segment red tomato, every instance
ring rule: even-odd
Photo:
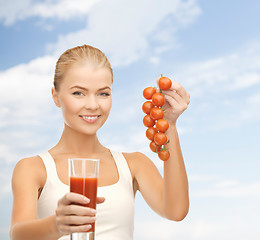
[[[142,105],[142,109],[144,113],[149,114],[151,110],[154,106],[154,105],[151,101],[147,101],[143,103],[145,104]]]
[[[158,154],[159,158],[164,161],[167,161],[168,160],[170,156],[170,152],[167,150],[161,150]]]
[[[159,80],[159,84],[158,84],[160,89],[165,90],[167,90],[171,88],[172,84],[172,82],[169,78],[165,77],[161,77]]]
[[[158,119],[156,123],[156,127],[158,131],[162,132],[166,132],[168,130],[169,126],[169,124],[167,120],[163,119]]]
[[[154,135],[158,132],[156,128],[152,127],[149,127],[146,131],[146,136],[149,140],[153,141],[154,137]]]
[[[158,93],[158,92],[154,94],[153,93],[152,100],[153,104],[156,106],[160,107],[164,105],[165,103],[165,99],[162,93]]]
[[[150,112],[150,116],[155,120],[162,119],[164,117],[164,113],[162,109],[158,107],[153,107]]]
[[[149,99],[147,100],[152,99],[153,94],[157,93],[156,92],[156,89],[152,87],[148,87],[143,90],[143,94],[144,98]]]
[[[155,134],[154,138],[154,142],[158,145],[164,145],[167,141],[167,137],[165,133],[159,132]]]
[[[153,140],[151,143],[150,141],[150,149],[154,152],[159,152],[161,146],[157,145]]]
[[[155,120],[151,118],[151,116],[150,115],[146,115],[143,119],[143,122],[144,126],[149,127],[153,127],[155,123]]]

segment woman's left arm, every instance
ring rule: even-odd
[[[169,140],[167,147],[170,152],[170,157],[164,164],[164,176],[163,178],[152,161],[142,153],[125,154],[133,174],[134,184],[134,189],[139,190],[145,200],[152,209],[160,215],[170,220],[181,221],[187,215],[189,208],[189,200],[188,181],[184,162],[182,154],[178,135],[176,127],[176,122],[181,113],[186,110],[190,101],[190,96],[180,84],[173,81],[171,89],[164,92],[166,100],[166,104],[162,107],[165,109],[165,119],[168,120],[170,126],[166,133]]]
[[[170,152],[170,156],[168,160],[164,164],[163,192],[163,209],[165,217],[172,220],[179,221],[185,218],[188,212],[189,208],[189,199],[188,180],[184,162],[176,126],[176,122],[178,118],[187,108],[190,102],[190,96],[188,92],[177,82],[173,81],[171,89],[163,92],[165,94],[166,104],[164,105],[165,113],[165,118],[169,123],[170,126],[166,133],[168,138],[169,142],[167,146]]]
[[[184,162],[179,141],[177,130],[175,125],[171,125],[167,133],[168,138],[170,141],[167,145],[170,152],[170,156],[168,160],[164,162],[164,167],[163,190],[163,216],[171,220],[180,221],[184,219],[188,212],[189,208],[189,201],[188,180],[187,176]]]

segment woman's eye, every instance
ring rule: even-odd
[[[82,93],[78,91],[74,92],[73,91],[73,95],[80,96],[82,95]]]
[[[110,96],[110,94],[105,92],[100,93],[101,96]]]

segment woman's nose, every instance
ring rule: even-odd
[[[86,99],[85,108],[88,109],[94,110],[98,109],[99,105],[98,104],[98,100],[97,102],[96,96],[90,95],[92,96],[90,96]]]

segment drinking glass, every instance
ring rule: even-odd
[[[81,194],[87,197],[91,201],[84,206],[91,208],[96,209],[97,187],[99,167],[99,159],[77,158],[69,158],[69,166],[70,188],[70,192]],[[95,240],[95,223],[92,223],[91,229],[86,232],[74,233],[70,234],[70,240]]]

